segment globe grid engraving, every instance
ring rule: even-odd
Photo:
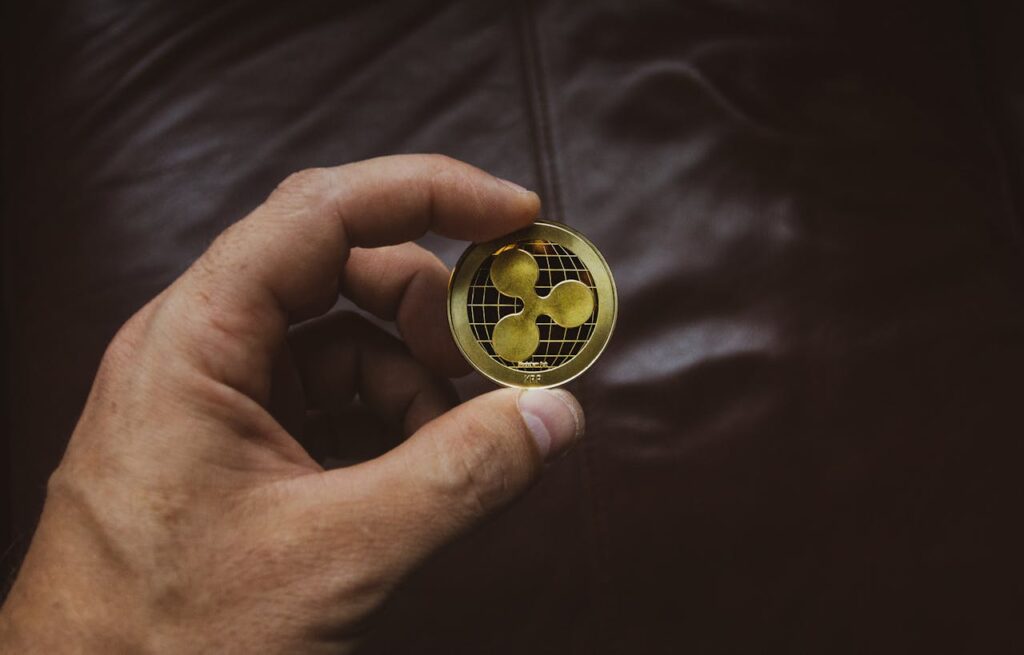
[[[581,326],[564,329],[545,314],[537,318],[540,340],[537,350],[526,360],[519,362],[505,360],[495,353],[493,345],[494,326],[503,317],[523,310],[524,304],[521,300],[503,294],[496,289],[490,277],[491,265],[497,253],[493,253],[480,265],[469,286],[466,310],[470,326],[477,342],[491,359],[510,369],[527,372],[542,372],[562,366],[578,355],[593,334],[600,309],[597,304],[597,290],[592,274],[575,254],[563,246],[544,240],[526,240],[505,247],[517,247],[531,254],[537,262],[540,272],[535,288],[538,296],[547,296],[555,285],[566,280],[577,280],[589,288],[595,299],[594,311]]]

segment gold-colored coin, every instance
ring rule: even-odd
[[[538,221],[532,226],[490,242],[471,245],[458,261],[449,282],[448,319],[456,344],[474,368],[490,379],[505,386],[540,388],[560,385],[583,373],[603,351],[611,335],[617,315],[617,294],[609,266],[594,245],[578,232],[562,224]]]

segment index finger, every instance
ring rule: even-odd
[[[205,373],[261,402],[267,395],[274,354],[284,339],[288,323],[328,311],[337,297],[340,277],[350,248],[379,246],[412,240],[431,230],[450,238],[484,241],[532,223],[540,209],[538,196],[462,162],[438,155],[400,155],[363,161],[334,168],[313,169],[295,174],[282,183],[264,204],[223,233],[172,288],[165,302],[176,306],[166,326],[185,355]]]

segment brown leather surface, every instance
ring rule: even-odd
[[[541,190],[547,216],[580,228],[602,249],[617,277],[621,306],[617,332],[599,364],[573,387],[589,414],[586,445],[552,467],[538,488],[483,529],[441,553],[403,588],[367,638],[364,653],[1005,652],[1020,649],[1022,462],[1021,372],[1024,367],[1021,214],[1024,72],[1018,11],[1000,3],[775,0],[478,2],[75,2],[46,9],[22,8],[5,38],[5,287],[12,527],[21,545],[30,535],[47,478],[77,417],[104,346],[121,322],[183,270],[221,229],[249,211],[290,171],[395,152],[440,151]],[[451,265],[464,244],[425,240]],[[461,390],[474,394],[488,385],[468,377]]]

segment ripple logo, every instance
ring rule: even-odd
[[[491,265],[490,278],[495,288],[501,293],[521,300],[524,306],[521,311],[506,316],[499,320],[494,327],[492,341],[495,353],[507,361],[522,362],[530,358],[540,345],[540,333],[536,321],[539,316],[546,315],[563,328],[573,328],[582,325],[593,313],[595,304],[592,292],[585,284],[576,280],[564,280],[553,287],[548,295],[541,297],[537,294],[535,287],[540,271],[536,260],[529,253],[517,248],[510,248],[497,255]]]

